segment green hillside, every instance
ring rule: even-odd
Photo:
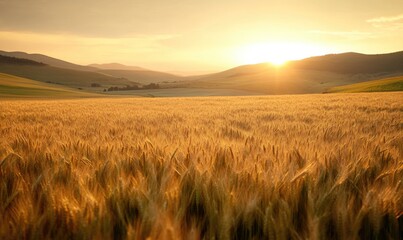
[[[84,71],[79,71],[54,67],[46,65],[31,65],[11,64],[6,62],[0,62],[0,73],[4,73],[12,75],[48,83],[59,84],[73,88],[79,88],[88,90],[93,91],[100,91],[107,87],[114,86],[123,86],[130,85],[133,83],[131,81],[124,79],[110,76],[100,73]],[[98,84],[101,86],[95,88],[90,86],[93,84]]]
[[[89,93],[57,85],[49,84],[33,80],[10,75],[6,74],[0,73],[0,97],[88,97],[97,96],[97,94]]]
[[[139,67],[127,66],[120,64],[102,64],[86,66],[82,66],[40,54],[29,54],[22,52],[10,52],[0,51],[0,72],[36,80],[44,82],[48,82],[65,85],[70,87],[81,88],[92,91],[101,91],[106,88],[113,86],[124,86],[128,85],[173,82],[183,80],[183,77],[177,76],[172,74],[144,69]],[[99,84],[101,87],[90,88],[91,84]]]
[[[403,91],[403,76],[398,76],[400,77],[393,77],[384,79],[369,81],[353,84],[336,87],[330,89],[326,92],[332,93],[347,92],[353,93],[351,92],[375,92],[398,91]]]

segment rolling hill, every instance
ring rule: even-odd
[[[309,58],[302,60],[290,62],[284,66],[280,67],[275,67],[269,64],[260,64],[241,66],[222,72],[205,76],[189,77],[186,82],[177,83],[177,86],[191,88],[219,88],[245,90],[257,92],[264,94],[285,94],[318,93],[325,92],[327,89],[338,86],[352,84],[387,77],[395,76],[403,74],[403,52],[375,55],[367,55],[354,53],[336,54]]]
[[[134,83],[144,84],[155,83],[163,83],[179,81],[183,80],[184,78],[182,77],[167,73],[147,70],[135,70],[137,71],[129,70],[99,70],[98,72],[111,76],[116,77],[123,78],[128,80]]]
[[[111,63],[107,64],[92,64],[88,66],[98,68],[97,72],[99,72],[107,75],[126,79],[135,83],[141,84],[160,83],[174,82],[186,79],[183,77],[168,73],[163,72],[155,71],[135,66],[129,66],[117,63]]]
[[[80,88],[93,91],[99,91],[110,86],[124,86],[134,84],[130,81],[125,79],[109,76],[98,72],[80,71],[62,68],[58,68],[30,60],[7,57],[0,57],[0,73],[4,73],[47,83],[59,84],[73,88]],[[101,87],[91,87],[92,84],[97,84]],[[15,59],[12,61],[9,59]],[[22,64],[24,63],[30,63],[28,64]]]
[[[127,66],[119,63],[101,64],[93,64],[86,66],[79,65],[41,54],[31,54],[23,52],[12,52],[0,51],[0,55],[10,57],[29,60],[48,65],[48,67],[52,67],[83,72],[88,72],[97,73],[99,80],[106,85],[113,85],[113,83],[105,83],[105,78],[109,77],[114,79],[117,81],[116,86],[127,85],[132,85],[136,83],[144,84],[155,83],[159,83],[171,81],[177,81],[183,79],[180,77],[172,74],[150,70],[134,66]],[[83,75],[83,79],[94,79],[96,75],[87,73],[73,74],[71,73],[66,75]],[[43,76],[34,79],[41,81],[45,78],[45,81],[59,82],[59,80],[53,81]],[[31,78],[29,74],[20,76],[24,77]],[[6,72],[14,75],[15,71]],[[34,76],[39,76],[39,73],[35,73]],[[32,68],[29,72],[33,72]],[[86,87],[82,85],[78,87]],[[103,74],[103,77],[98,76]],[[77,80],[73,81],[77,83]],[[75,85],[70,85],[71,86],[77,86]]]
[[[5,56],[18,58],[31,60],[33,61],[42,63],[55,67],[67,69],[82,71],[95,71],[98,69],[88,66],[84,66],[72,63],[58,59],[41,54],[31,54],[23,52],[12,52],[0,51],[0,55]]]
[[[363,74],[386,73],[403,72],[403,51],[393,53],[368,55],[356,53],[351,53],[333,54],[322,56],[313,57],[297,61],[293,61],[289,63],[290,67],[299,69],[312,70],[350,74]]]
[[[403,76],[397,76],[399,77],[395,77],[383,79],[368,81],[354,84],[335,87],[328,90],[327,92],[332,93],[338,93],[342,92],[346,93],[361,92],[374,92],[397,91],[403,91]]]
[[[0,72],[43,82],[56,84],[98,92],[110,87],[124,87],[128,85],[144,85],[152,83],[158,83],[162,89],[158,92],[168,89],[170,95],[175,94],[175,88],[182,93],[188,89],[194,92],[203,92],[203,96],[213,89],[228,92],[244,92],[248,94],[298,94],[327,92],[336,87],[403,75],[403,52],[385,54],[369,55],[353,53],[334,54],[309,58],[296,61],[292,61],[281,67],[276,67],[266,63],[240,66],[218,73],[205,75],[184,77],[162,72],[146,70],[136,67],[127,66],[119,64],[106,64],[86,66],[81,66],[38,54],[29,54],[18,52],[14,52],[0,58]],[[26,56],[27,59],[18,60],[18,56]],[[124,93],[137,95],[136,91]],[[108,69],[110,68],[125,68],[123,69]],[[72,69],[85,69],[85,71]]]
[[[317,71],[290,69],[276,69],[268,68],[258,65],[260,69],[256,72],[252,73],[243,72],[238,69],[234,73],[230,71],[220,74],[215,74],[211,76],[180,83],[178,85],[182,87],[193,88],[218,88],[244,90],[256,92],[262,94],[291,94],[314,93],[319,93],[330,87],[346,84],[356,81],[355,79],[342,74]]]
[[[3,64],[16,65],[25,66],[23,65],[38,66],[45,66],[46,64],[39,62],[33,61],[28,59],[24,59],[13,57],[6,56],[0,55],[0,64],[3,63]]]
[[[0,97],[93,97],[97,96],[97,94],[80,91],[66,87],[58,85],[50,84],[19,77],[14,76],[6,74],[0,73]]]

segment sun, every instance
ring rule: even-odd
[[[288,61],[300,59],[307,57],[312,56],[316,54],[319,55],[321,51],[318,47],[312,46],[308,44],[298,43],[293,43],[281,42],[279,43],[257,43],[244,46],[237,50],[236,57],[239,64],[245,65],[246,64],[251,64],[264,63],[266,62],[278,67],[284,65]]]
[[[272,59],[266,62],[273,64],[271,65],[280,66],[281,66],[285,64],[288,60],[280,58],[275,58],[277,59]]]
[[[253,44],[244,47],[239,51],[238,56],[239,60],[241,64],[254,64],[267,62],[277,66],[284,64],[287,60],[286,54],[281,54],[279,50],[272,46],[267,44]]]

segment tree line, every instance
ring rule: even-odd
[[[135,85],[128,85],[123,87],[119,87],[115,86],[104,89],[104,92],[108,91],[121,91],[136,90],[153,89],[158,89],[160,88],[159,84],[153,83],[152,83],[145,85],[141,86]],[[92,83],[92,87],[94,87],[93,84]],[[99,87],[100,86],[95,86],[95,87]]]

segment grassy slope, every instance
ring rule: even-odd
[[[170,82],[174,81],[178,81],[183,79],[183,77],[178,76],[171,74],[160,72],[145,70],[135,70],[137,71],[129,70],[111,70],[108,69],[104,70],[99,70],[99,72],[112,76],[121,78],[125,78],[135,83],[145,84],[154,83]]]
[[[377,80],[363,82],[354,84],[336,87],[329,89],[327,92],[333,93],[338,92],[374,92],[395,91],[403,91],[403,76],[398,76],[400,77],[395,77]]]
[[[79,91],[65,87],[57,85],[49,84],[41,82],[19,77],[14,76],[6,74],[0,73],[0,97],[83,97],[96,96],[93,94]]]
[[[242,96],[261,95],[257,93],[249,91],[232,89],[217,89],[195,88],[168,88],[164,89],[159,89],[136,90],[126,91],[118,91],[108,92],[108,95],[132,96],[155,97],[191,97],[212,96]]]
[[[130,81],[113,77],[100,73],[84,71],[79,71],[59,68],[48,66],[17,65],[0,63],[0,72],[43,82],[47,82],[59,84],[74,88],[81,88],[89,90],[100,90],[107,87],[114,85],[115,86],[123,86],[133,84]],[[102,88],[91,88],[91,83],[97,83],[102,85]]]
[[[260,64],[255,66],[250,66],[246,69],[241,68],[192,80],[177,84],[183,87],[195,88],[221,88],[253,91],[264,94],[286,94],[309,93],[320,93],[331,87],[368,80],[372,75],[351,75],[311,70],[296,69],[285,66],[281,68],[275,68]]]
[[[332,54],[307,58],[302,60],[289,62],[293,67],[301,69],[308,69],[313,70],[334,72],[348,74],[371,74],[383,72],[401,72],[403,69],[403,51],[399,52],[382,54],[371,54],[371,55],[355,53],[350,53]]]
[[[177,81],[180,77],[171,74],[160,72],[148,70],[143,68],[130,66],[126,66],[121,64],[94,64],[87,66],[82,66],[44,55],[40,54],[30,54],[22,52],[10,52],[0,51],[0,55],[9,56],[18,58],[27,59],[46,64],[53,67],[74,70],[78,71],[97,72],[102,72],[113,77],[121,78],[125,78],[133,82],[137,82],[142,84],[155,83],[166,81]],[[131,84],[126,81],[124,84]]]

